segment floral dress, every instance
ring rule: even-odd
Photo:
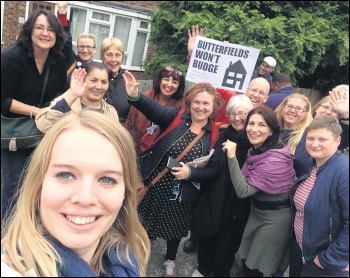
[[[182,181],[177,181],[169,170],[155,185],[150,186],[146,195],[138,207],[139,215],[142,223],[147,231],[150,238],[162,238],[166,240],[179,239],[188,235],[191,219],[191,203],[181,202],[180,196],[181,194],[183,183]],[[169,156],[176,158],[197,135],[189,130],[180,137],[167,151],[150,176],[148,181],[146,179],[146,184],[155,178],[165,167]],[[202,138],[186,153],[181,162],[187,163],[194,159],[202,156]],[[175,194],[174,186],[179,185],[179,194]]]

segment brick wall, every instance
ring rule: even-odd
[[[153,9],[154,3],[154,1],[112,1],[115,2],[122,3],[128,5],[141,7],[146,8]]]
[[[1,51],[5,48],[12,43],[14,43],[21,29],[22,25],[18,23],[19,16],[25,18],[25,13],[26,1],[6,1],[4,7],[4,16],[3,27],[2,40],[4,43],[1,47]]]

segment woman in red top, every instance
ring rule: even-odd
[[[185,77],[183,72],[176,67],[162,67],[157,70],[154,75],[153,82],[153,89],[146,92],[144,94],[153,99],[159,103],[165,106],[183,106],[183,97],[185,86]],[[139,153],[139,148],[142,137],[147,132],[151,134],[155,132],[158,126],[150,121],[139,111],[135,108],[131,107],[130,111],[126,120],[125,124],[127,128],[133,136],[135,143],[135,148]]]

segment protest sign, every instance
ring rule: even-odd
[[[241,93],[245,93],[249,83],[257,61],[260,51],[260,49],[215,40],[204,37],[197,36],[186,76],[186,80],[194,83],[203,82],[210,82],[214,87],[226,89]]]

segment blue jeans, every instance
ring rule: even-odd
[[[2,175],[3,179],[2,183],[1,206],[1,221],[3,222],[5,218],[11,211],[16,201],[14,198],[14,196],[17,192],[20,186],[22,173],[28,158],[34,149],[26,150],[22,150],[12,151],[1,149],[1,159]]]

